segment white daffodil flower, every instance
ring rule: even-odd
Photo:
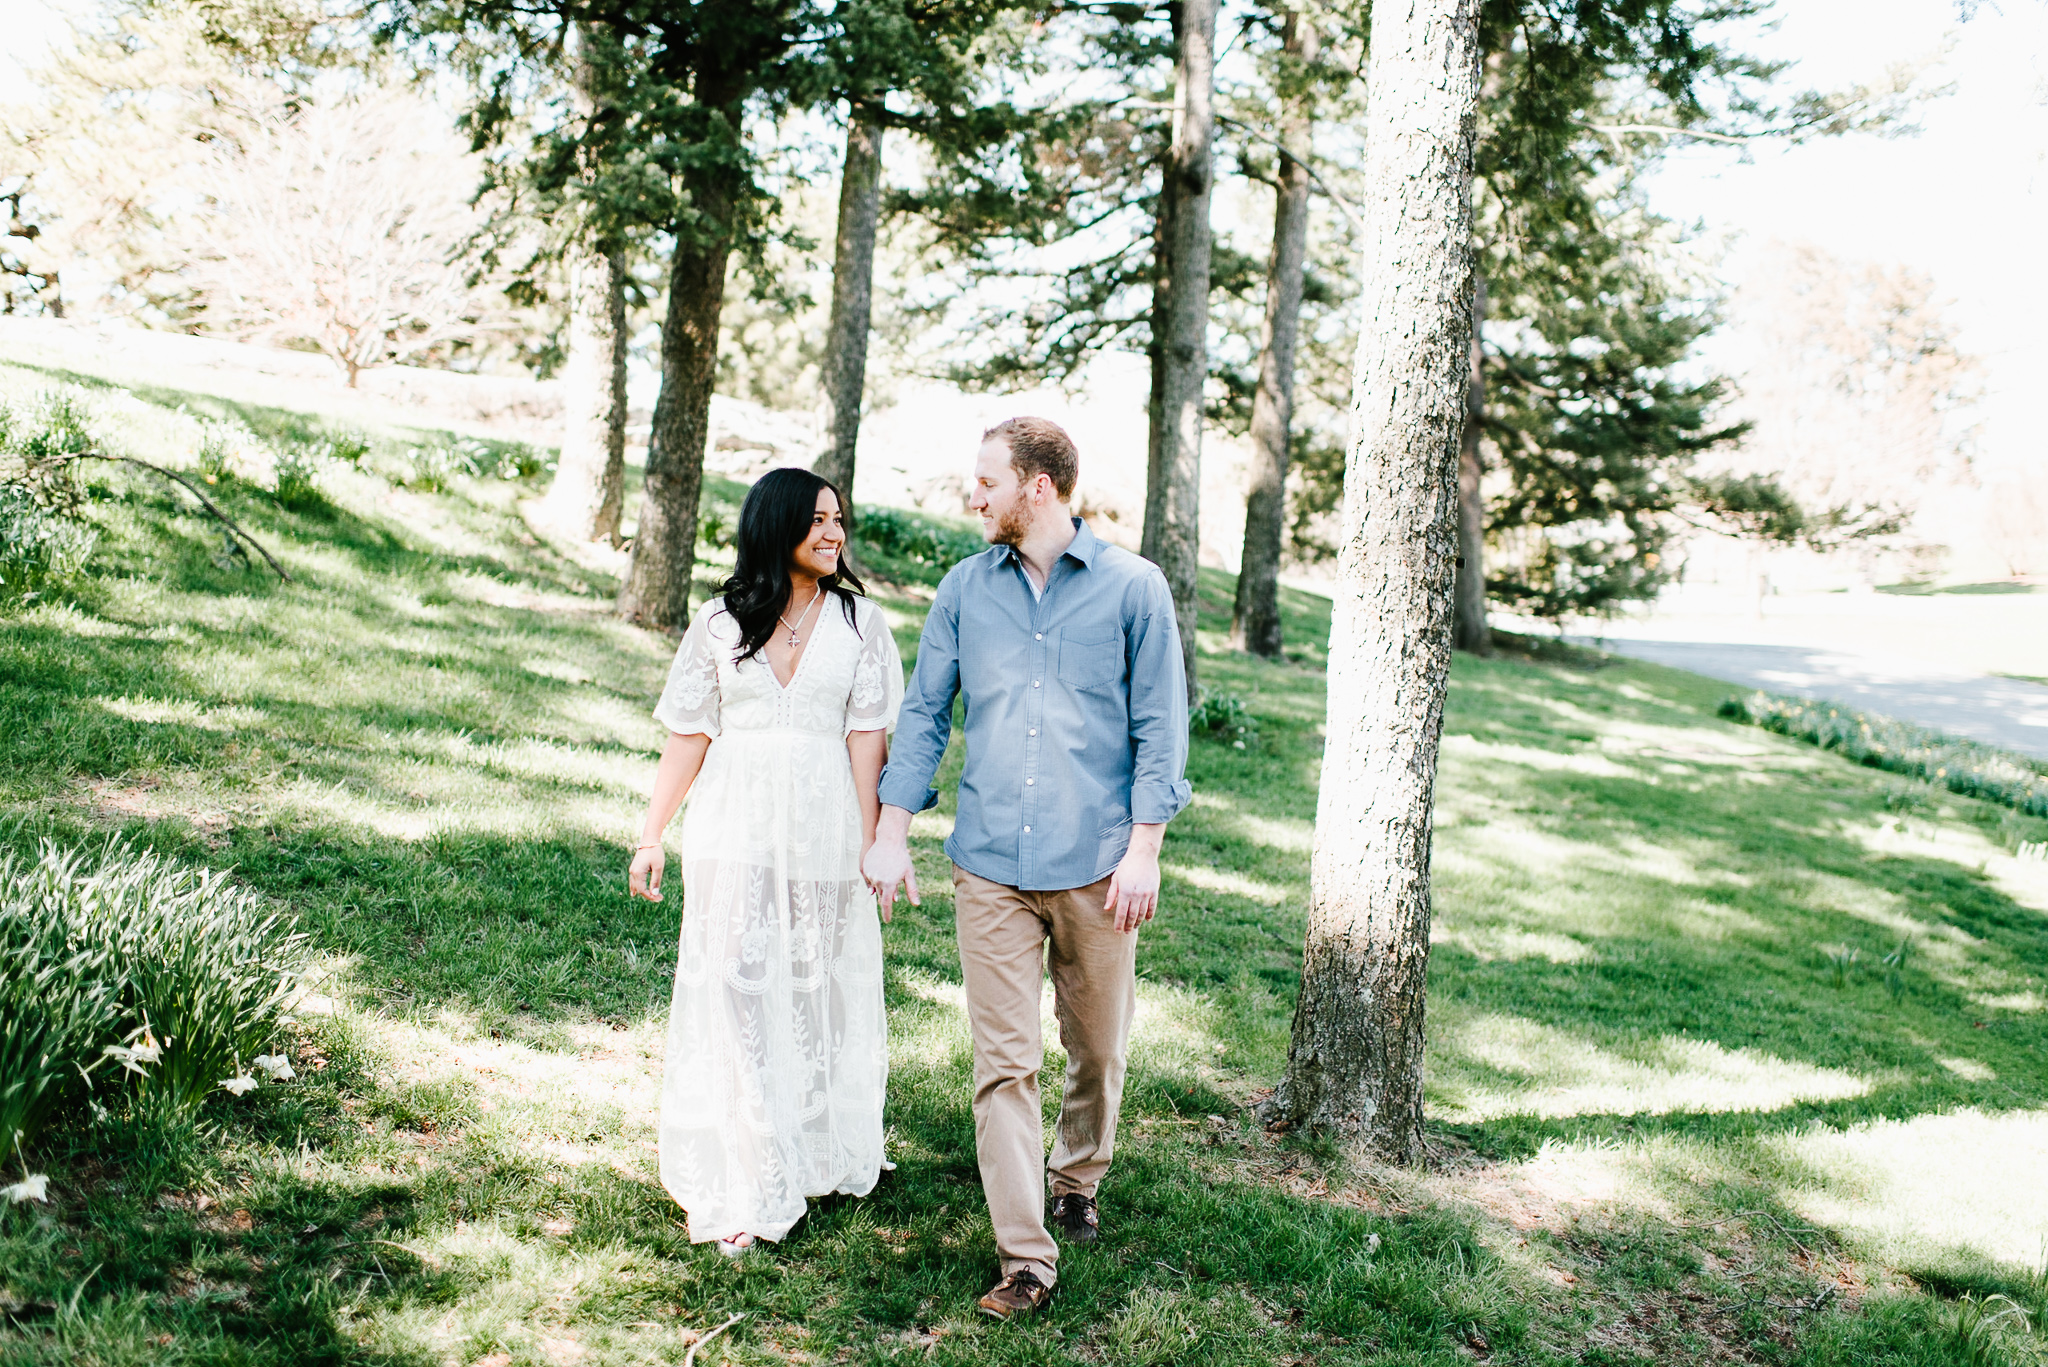
[[[47,1201],[48,1177],[43,1174],[33,1174],[25,1177],[23,1181],[5,1187],[0,1189],[0,1197],[5,1197],[9,1202],[18,1204],[27,1201]]]
[[[281,1054],[257,1056],[252,1060],[254,1067],[264,1070],[275,1080],[288,1080],[295,1077],[295,1072],[286,1056]]]
[[[235,1096],[239,1096],[257,1088],[259,1083],[252,1077],[246,1074],[232,1078],[221,1080],[218,1085]]]
[[[142,1057],[139,1048],[119,1045],[110,1045],[103,1048],[103,1054],[117,1060],[124,1069],[138,1075],[145,1074],[144,1062],[153,1061]]]
[[[151,1034],[146,1034],[142,1043],[131,1045],[111,1045],[103,1048],[103,1054],[117,1060],[124,1069],[139,1075],[144,1073],[144,1066],[161,1062],[162,1048]]]

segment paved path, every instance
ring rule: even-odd
[[[1947,668],[1917,660],[1784,645],[1719,643],[1612,637],[1598,639],[1582,636],[1573,639],[1624,655],[1682,669],[1749,688],[1834,701],[1863,710],[1925,725],[2048,760],[2048,686]]]

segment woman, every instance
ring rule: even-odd
[[[902,663],[883,615],[841,563],[846,530],[837,489],[809,471],[778,468],[756,482],[740,511],[736,568],[721,597],[703,605],[683,639],[655,716],[671,729],[628,880],[632,894],[662,901],[663,831],[688,795],[681,836],[684,908],[663,1079],[659,1134],[661,1180],[687,1212],[691,1237],[734,1257],[758,1239],[778,1240],[802,1217],[809,1196],[869,1193],[883,1164],[883,1103],[887,1064],[877,903],[859,870],[878,818],[877,787],[903,688]]]

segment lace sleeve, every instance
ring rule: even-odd
[[[885,616],[879,607],[863,599],[858,620],[863,637],[846,706],[844,727],[846,731],[894,730],[904,686],[902,661]]]
[[[698,733],[715,738],[720,734],[720,700],[718,652],[722,647],[708,627],[711,616],[722,608],[722,600],[713,600],[701,607],[679,647],[654,716],[676,734]]]

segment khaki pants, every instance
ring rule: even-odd
[[[986,880],[955,866],[956,928],[974,1047],[974,1113],[980,1171],[1004,1275],[1028,1265],[1048,1287],[1056,1280],[1057,1247],[1045,1224],[1045,1174],[1049,1169],[1053,1193],[1094,1195],[1112,1157],[1135,1000],[1136,933],[1119,934],[1103,907],[1109,879],[1069,891],[1027,892]],[[1052,1157],[1045,1157],[1039,1082],[1043,1053],[1040,1024],[1041,949],[1046,940],[1061,1042],[1069,1058]]]

